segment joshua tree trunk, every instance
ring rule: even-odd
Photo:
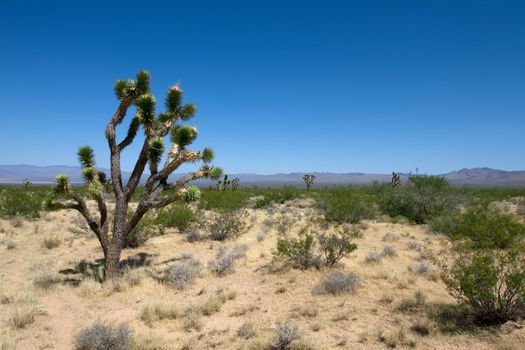
[[[43,203],[46,209],[74,209],[80,212],[100,242],[105,258],[105,278],[110,279],[119,275],[120,256],[127,237],[149,210],[164,207],[178,200],[194,200],[199,198],[200,192],[196,186],[186,186],[193,180],[210,177],[216,181],[222,174],[222,170],[207,165],[214,157],[213,150],[206,148],[200,152],[191,151],[186,148],[197,136],[197,128],[176,124],[177,120],[189,120],[195,114],[196,108],[193,104],[181,105],[183,92],[177,85],[168,89],[166,100],[166,112],[155,115],[155,98],[151,95],[149,87],[149,73],[142,71],[137,74],[137,80],[119,80],[115,85],[115,91],[120,103],[115,113],[108,123],[105,133],[110,151],[111,177],[111,190],[115,197],[115,211],[111,229],[108,220],[108,212],[103,193],[106,189],[95,166],[94,151],[88,146],[81,146],[77,153],[81,165],[87,193],[97,203],[100,219],[92,217],[83,197],[70,186],[68,176],[63,174],[57,176],[53,194]],[[141,125],[144,131],[144,141],[129,180],[125,185],[122,180],[120,156],[122,151],[133,142]],[[201,161],[205,163],[199,170],[193,172],[169,184],[168,177],[183,164]],[[150,173],[144,187],[144,192],[135,211],[129,211],[129,203],[148,164]],[[127,134],[118,144],[116,138],[116,127],[122,123],[131,105],[135,105],[137,110],[130,123]],[[171,133],[171,146],[167,154],[164,166],[159,169],[159,164],[165,150],[165,137]]]

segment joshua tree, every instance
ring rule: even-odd
[[[222,192],[223,192],[227,189],[231,182],[232,181],[228,180],[228,176],[229,175],[225,174],[222,181],[220,180],[217,181],[217,189]]]
[[[234,192],[237,188],[238,188],[240,183],[240,179],[238,178],[234,178],[231,182],[231,187]]]
[[[313,185],[314,181],[316,177],[315,175],[311,174],[305,174],[303,177],[303,179],[306,185],[307,189],[308,192]]]
[[[394,172],[392,172],[392,176],[391,183],[392,188],[394,188],[400,185],[401,183],[400,175]]]
[[[104,189],[101,176],[97,173],[93,148],[86,146],[80,147],[77,154],[81,166],[88,198],[95,201],[98,209],[98,214],[94,215],[89,211],[84,198],[71,186],[67,175],[61,174],[56,177],[56,184],[51,196],[44,201],[44,207],[51,210],[66,209],[74,209],[80,212],[100,242],[105,258],[105,278],[109,279],[118,276],[120,257],[126,238],[149,210],[164,207],[178,200],[194,200],[200,197],[200,191],[196,186],[188,185],[189,182],[201,178],[217,179],[222,174],[222,170],[208,165],[215,155],[211,149],[205,147],[200,153],[187,148],[197,136],[197,128],[176,124],[180,120],[187,121],[195,115],[196,107],[192,104],[182,104],[183,93],[178,85],[169,88],[165,100],[166,112],[155,114],[156,99],[151,94],[149,85],[150,75],[145,71],[139,71],[135,80],[118,80],[113,88],[119,101],[119,106],[107,125],[105,132],[110,152],[111,176],[110,191],[115,195],[115,210],[113,215],[108,216],[108,208],[102,193]],[[144,138],[141,149],[127,184],[122,180],[120,159],[122,151],[134,141],[140,128],[144,131]],[[194,163],[199,161],[205,162],[201,168],[172,182],[168,180],[169,175],[185,163]],[[144,185],[144,193],[135,209],[130,208],[129,202],[138,185],[144,171],[148,164],[150,173]],[[132,105],[136,106],[136,112],[131,119],[126,136],[119,142],[116,135],[116,127],[124,121],[128,110]],[[171,135],[171,144],[163,166],[159,166],[166,147],[165,140],[166,135]]]

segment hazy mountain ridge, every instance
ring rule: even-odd
[[[525,187],[525,171],[507,171],[489,168],[465,168],[443,174],[451,183],[458,185],[512,187]],[[57,174],[64,173],[70,175],[72,183],[79,183],[83,182],[81,175],[80,167],[59,165],[49,166],[14,165],[0,165],[0,184],[18,184],[27,179],[36,184],[43,184],[52,183]],[[376,181],[390,181],[392,174],[370,174],[358,172],[344,173],[312,172],[316,177],[316,186],[325,186],[350,184],[359,185],[370,184]],[[250,173],[230,174],[230,178],[238,177],[243,184],[266,186],[283,186],[288,185],[303,186],[302,176],[306,173],[294,172],[265,175]],[[210,181],[203,180],[196,182],[202,185],[211,185]],[[122,172],[123,180],[127,180],[131,172]],[[173,179],[185,174],[174,174]],[[102,168],[100,170],[109,174],[109,170]],[[401,177],[405,178],[409,175],[402,172]]]

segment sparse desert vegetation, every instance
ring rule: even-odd
[[[521,319],[525,314],[525,273],[522,224],[518,204],[504,213],[497,204],[509,200],[520,203],[525,191],[460,189],[444,186],[447,198],[460,198],[444,210],[426,212],[423,220],[412,218],[392,222],[390,214],[399,218],[399,212],[381,208],[386,198],[390,202],[397,196],[390,191],[405,190],[403,184],[394,187],[377,185],[367,187],[332,189],[203,189],[200,198],[191,203],[176,203],[146,217],[136,238],[142,243],[124,248],[120,276],[103,282],[103,255],[93,232],[81,230],[75,211],[44,212],[35,204],[18,205],[13,193],[26,193],[18,198],[22,201],[35,197],[44,198],[44,187],[0,188],[7,201],[24,210],[16,213],[3,210],[0,222],[0,277],[1,344],[4,349],[31,349],[42,347],[61,349],[149,349],[217,348],[276,349],[385,348],[491,349],[517,348],[524,336]],[[87,208],[94,213],[97,205],[95,201],[86,201]],[[198,239],[189,239],[187,235],[198,235]],[[349,202],[344,196],[355,196]]]

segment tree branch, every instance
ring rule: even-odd
[[[118,108],[106,128],[106,136],[110,150],[112,184],[114,189],[115,195],[120,198],[123,194],[120,164],[120,151],[116,141],[116,133],[115,129],[123,120],[129,107],[134,99],[131,95],[122,99]]]

